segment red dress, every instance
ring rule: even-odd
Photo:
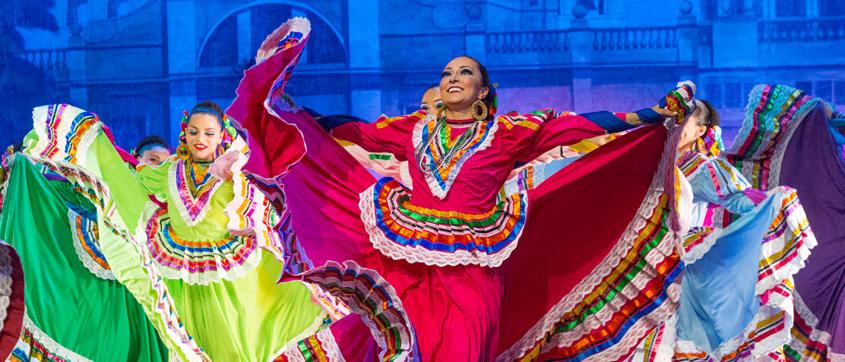
[[[671,226],[672,195],[662,190],[673,187],[672,156],[663,126],[646,127],[627,134],[576,161],[537,188],[500,197],[503,183],[516,164],[530,161],[551,148],[630,127],[609,111],[558,117],[550,109],[521,116],[501,116],[481,122],[445,121],[421,112],[398,118],[383,118],[374,124],[349,123],[335,127],[331,135],[359,145],[371,152],[389,152],[412,163],[413,192],[392,179],[376,180],[312,119],[281,94],[297,55],[281,51],[249,70],[238,88],[239,98],[227,112],[247,130],[254,153],[244,169],[269,182],[283,183],[298,242],[316,267],[302,277],[345,301],[373,332],[382,358],[465,361],[546,357],[618,359],[630,352],[650,328],[673,311],[677,290],[675,279],[681,267],[675,249],[677,234]],[[307,153],[283,178],[282,162],[293,129],[300,131]],[[344,353],[362,346],[344,346],[347,335],[334,335]]]

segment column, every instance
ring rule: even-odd
[[[573,110],[576,112],[590,112],[593,108],[592,103],[592,77],[593,35],[590,30],[586,19],[583,19],[588,11],[582,6],[575,6],[572,11],[574,18],[571,22],[571,30],[569,34],[569,43],[571,55],[572,73],[571,91]]]
[[[692,4],[687,1],[681,3],[679,9],[681,14],[678,20],[677,34],[678,40],[678,55],[681,66],[679,77],[683,79],[697,80],[698,66],[698,50],[699,52],[698,30],[696,18],[692,13]]]
[[[806,10],[807,18],[811,18],[818,17],[820,16],[819,11],[819,5],[818,0],[807,0],[806,3]],[[831,1],[829,0],[824,0],[827,1]]]
[[[189,0],[166,1],[167,22],[168,66],[170,95],[168,120],[169,124],[169,141],[173,146],[178,142],[177,138],[180,131],[180,113],[186,108],[191,106],[197,102],[196,91],[197,87],[195,75],[198,62],[197,55],[199,51],[199,35],[197,31],[197,26],[193,19],[196,15],[195,1]]]
[[[251,19],[251,10],[247,10],[241,12],[236,15],[237,29],[237,41],[238,47],[237,51],[239,64],[249,61],[255,54],[253,49],[251,49],[252,45],[251,32],[252,28]]]
[[[373,81],[373,77],[378,76],[380,69],[380,49],[379,4],[377,0],[348,1],[349,64],[351,72],[350,93],[350,107],[349,112],[353,115],[369,120],[375,120],[382,112],[381,98],[382,94],[380,80]]]
[[[724,17],[713,20],[713,68],[746,67],[756,67],[758,64],[758,19],[752,14],[746,14],[745,16],[737,17]]]

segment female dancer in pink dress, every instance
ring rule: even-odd
[[[654,123],[677,114],[657,107],[632,113],[599,112],[560,116],[548,109],[524,115],[495,116],[495,96],[484,66],[468,56],[454,58],[444,69],[439,88],[446,107],[438,113],[418,112],[404,117],[382,118],[374,123],[319,124],[282,93],[307,36],[307,32],[294,47],[277,44],[284,34],[271,34],[258,53],[268,57],[246,73],[237,94],[268,94],[266,99],[241,98],[226,111],[248,131],[253,154],[244,170],[267,183],[269,191],[283,183],[298,241],[317,267],[301,276],[338,296],[365,319],[381,348],[381,359],[466,360],[561,358],[580,360],[589,357],[615,359],[628,353],[651,327],[673,311],[679,262],[675,248],[678,237],[671,223],[672,194],[662,191],[673,187],[672,148],[666,148],[667,132],[663,126],[642,127],[579,159],[535,189],[500,197],[499,191],[517,162],[528,162],[552,148],[647,123]],[[412,192],[393,179],[376,180],[323,130],[330,129],[333,137],[357,144],[370,152],[388,152],[411,163]],[[278,165],[289,165],[275,156],[288,145],[282,136],[292,126],[300,128],[308,151],[283,179]],[[686,97],[670,97],[676,110],[682,111],[693,90],[688,85],[680,90]]]

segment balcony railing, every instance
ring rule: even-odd
[[[22,55],[22,57],[40,69],[45,70],[52,71],[67,70],[67,49],[35,49],[33,50],[26,50]]]
[[[676,32],[676,28],[636,28],[632,29],[597,29],[593,30],[593,51],[600,51],[627,50],[650,49],[670,49],[677,48],[678,43]]]
[[[758,26],[758,37],[760,42],[784,42],[845,40],[845,17],[830,17],[826,18],[804,19],[785,19],[761,21]]]
[[[673,49],[678,47],[676,28],[660,28],[608,29],[592,29],[593,39],[593,51],[656,49]],[[555,52],[570,51],[569,36],[568,31],[530,31],[526,32],[509,32],[487,33],[486,38],[486,46],[488,53]]]
[[[525,32],[506,32],[490,33],[486,34],[486,48],[488,53],[514,53],[535,52],[539,53],[554,52],[564,52],[569,50],[568,35],[566,31],[529,31]]]

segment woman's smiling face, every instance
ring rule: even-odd
[[[454,59],[449,62],[443,70],[439,86],[441,98],[449,110],[454,111],[461,111],[470,109],[475,101],[482,99],[486,96],[489,91],[488,87],[483,86],[482,74],[479,66],[473,59],[461,56]]]
[[[222,130],[219,119],[216,116],[204,113],[194,113],[189,119],[186,131],[186,142],[193,159],[201,161],[209,161],[213,160],[215,156],[215,152],[222,141]]]

